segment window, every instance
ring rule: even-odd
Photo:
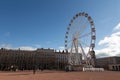
[[[116,67],[112,66],[112,69],[115,70],[115,68]]]

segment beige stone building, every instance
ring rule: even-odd
[[[109,66],[109,70],[116,71],[120,71],[120,64],[110,64]]]
[[[10,70],[13,66],[20,70],[32,70],[34,68],[39,69],[43,68],[44,69],[64,69],[64,68],[67,63],[67,58],[68,54],[67,56],[68,53],[63,52],[65,51],[61,52],[56,52],[55,50],[51,49],[45,49],[41,48],[33,51],[22,50],[18,49],[19,50],[13,50],[1,48],[0,51],[0,70]]]
[[[96,64],[97,62],[96,66],[99,67],[101,67],[108,70],[115,70],[116,68],[113,69],[113,66],[111,69],[111,66],[120,64],[120,57],[116,56],[112,56],[114,57],[108,57],[100,58],[96,59]]]
[[[3,70],[8,70],[12,67],[10,66],[15,66],[19,69],[21,70],[22,69],[31,69],[34,67],[32,65],[34,64],[33,59],[35,52],[36,51],[29,51],[19,50],[21,49],[17,50],[11,50],[3,49],[4,48],[0,49],[0,69]]]
[[[11,49],[7,49],[1,48],[0,51],[0,70],[11,70],[12,67],[13,69],[13,67],[19,70],[31,70],[35,68],[36,69],[50,69],[63,70],[66,68],[64,67],[68,65],[68,57],[69,53],[67,52],[61,51],[63,52],[59,51],[58,52],[53,49],[45,49],[41,48],[33,51],[21,50],[19,49],[15,50]],[[108,57],[100,58],[96,59],[96,67],[99,67],[110,70],[120,70],[120,57],[115,56],[113,57]]]
[[[56,69],[63,69],[64,71],[65,67],[66,65],[67,67],[68,62],[68,53],[64,52],[63,50],[62,52],[58,51],[60,52],[55,52],[55,56],[56,60],[55,61],[55,65]]]

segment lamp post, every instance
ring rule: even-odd
[[[33,56],[33,74],[37,73],[36,72],[36,50]]]

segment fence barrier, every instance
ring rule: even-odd
[[[104,68],[84,68],[83,66],[83,71],[86,72],[92,72],[97,71],[95,72],[100,72],[104,71]]]

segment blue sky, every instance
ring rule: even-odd
[[[100,44],[100,41],[104,40],[107,37],[111,37],[111,35],[120,31],[120,30],[115,31],[113,30],[120,22],[120,4],[119,6],[120,0],[0,0],[0,46],[3,47],[20,48],[18,47],[25,48],[39,48],[37,47],[60,49],[64,46],[64,38],[66,30],[67,27],[71,19],[76,13],[81,12],[86,12],[93,18],[96,29],[96,34],[97,38],[96,43],[96,48],[95,48],[98,53],[100,53],[100,50],[104,50],[102,49],[108,48],[108,46],[106,47],[106,44]],[[107,52],[108,51],[103,51],[103,53]],[[118,54],[119,53],[115,54],[118,55]]]

